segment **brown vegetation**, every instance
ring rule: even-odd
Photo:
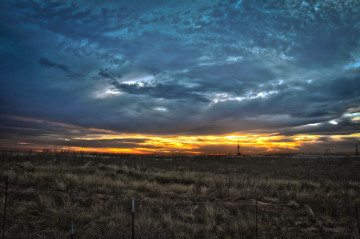
[[[63,154],[2,154],[0,176],[9,178],[9,191],[6,230],[6,238],[69,238],[70,225],[72,220],[75,226],[76,238],[130,238],[131,208],[131,196],[136,198],[136,218],[135,222],[136,238],[354,238],[359,237],[355,207],[360,194],[360,161],[353,157],[317,157],[313,158],[289,157],[182,157],[69,155]],[[4,187],[2,183],[1,207],[4,201]]]

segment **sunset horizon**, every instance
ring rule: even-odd
[[[17,150],[22,151],[31,150],[39,152],[46,150],[59,151],[67,151],[97,153],[128,154],[141,154],[196,155],[221,154],[236,155],[236,149],[238,143],[241,148],[242,154],[250,155],[296,153],[310,153],[321,154],[338,153],[355,154],[355,148],[357,144],[355,140],[360,137],[360,133],[356,133],[347,135],[332,135],[327,137],[332,141],[325,144],[320,141],[323,135],[309,134],[282,135],[276,132],[270,133],[241,133],[237,132],[213,135],[193,135],[185,134],[171,135],[163,134],[159,135],[134,133],[119,133],[115,131],[93,128],[87,128],[61,123],[21,117],[16,117],[6,116],[13,121],[19,120],[19,121],[42,125],[47,124],[53,127],[62,128],[62,132],[77,132],[77,136],[67,137],[68,133],[56,135],[57,139],[53,141],[47,138],[39,139],[30,138],[30,140],[25,137],[15,144],[11,141],[7,144],[6,140],[2,139],[2,143],[1,150]],[[336,147],[338,143],[344,145],[341,147]],[[122,147],[116,147],[120,145],[126,145]]]

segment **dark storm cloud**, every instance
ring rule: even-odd
[[[99,75],[110,80],[110,83],[116,88],[129,94],[138,95],[145,95],[150,96],[155,98],[176,99],[184,99],[189,101],[193,101],[208,102],[208,99],[204,97],[199,94],[194,90],[184,85],[169,81],[163,83],[159,82],[154,84],[152,84],[141,82],[140,81],[141,85],[134,83],[126,83],[126,84],[119,82],[119,79],[114,76],[109,72],[104,69],[100,69]]]
[[[61,123],[47,121],[35,119],[20,117],[16,117],[4,115],[0,115],[0,124],[1,134],[7,136],[16,135],[16,137],[24,139],[28,137],[30,138],[42,136],[49,136],[53,135],[55,137],[79,137],[88,134],[93,132],[86,128],[77,127],[73,125],[69,125]]]
[[[78,127],[74,125],[69,125],[61,123],[47,121],[28,118],[7,116],[5,115],[0,115],[0,127],[1,137],[4,144],[8,143],[7,147],[9,148],[16,147],[16,145],[11,145],[11,140],[18,140],[25,145],[29,145],[41,147],[43,146],[60,147],[80,147],[103,148],[113,147],[120,148],[134,148],[139,146],[139,144],[146,142],[146,139],[136,138],[104,139],[81,139],[83,136],[91,134],[100,135],[106,133],[112,133],[110,132],[106,132],[100,129]]]
[[[56,63],[49,60],[43,57],[38,60],[38,62],[39,64],[45,67],[51,68],[55,68],[63,71],[67,73],[67,77],[75,78],[79,79],[83,79],[83,75],[80,74],[70,68],[70,67],[63,64]]]
[[[193,90],[196,90],[200,92],[230,92],[241,95],[252,89],[256,89],[258,85],[264,82],[273,80],[275,76],[273,71],[265,67],[259,62],[248,62],[244,61],[244,62],[227,63],[194,67],[187,72],[179,74],[178,77],[184,77],[195,80],[193,81],[198,84]]]
[[[92,127],[124,132],[167,134],[210,134],[251,131],[262,132],[282,132],[287,135],[304,133],[317,134],[348,134],[359,132],[359,121],[353,119],[356,115],[344,116],[349,109],[358,107],[360,103],[360,1],[249,1],[146,1],[142,2],[118,1],[101,2],[93,1],[0,1],[0,75],[1,79],[0,100],[0,113],[7,115],[16,115],[86,127]],[[22,128],[27,134],[45,134],[53,130],[30,125],[15,128],[11,121],[2,122],[1,131],[10,136],[10,127],[20,134]],[[316,123],[320,124],[311,128],[302,126]],[[336,120],[338,125],[328,123],[332,120]]]
[[[119,83],[117,78],[111,74],[108,70],[104,69],[100,69],[98,73],[99,76],[107,79],[110,81],[110,84],[117,88],[121,88],[121,84]]]
[[[334,124],[328,122],[330,121],[325,121],[315,124],[305,125],[296,127],[288,128],[281,130],[281,133],[285,135],[304,134],[328,135],[333,135],[334,133],[344,135],[348,135],[358,131],[359,129],[359,123],[354,122],[346,118],[338,118]]]
[[[135,148],[141,146],[139,143],[143,143],[147,140],[139,139],[110,139],[112,140],[106,139],[92,140],[70,139],[65,139],[61,138],[55,139],[44,138],[42,139],[34,139],[30,141],[32,144],[39,145],[47,144],[48,145],[67,147],[74,147],[97,148]]]
[[[59,141],[53,143],[62,146],[85,147],[98,148],[108,148],[106,147],[115,148],[132,148],[139,147],[139,143],[143,143],[147,140],[139,139],[113,139],[109,140],[79,140]]]
[[[69,68],[68,66],[61,64],[55,63],[43,57],[38,60],[38,63],[46,67],[48,67],[53,68],[51,67],[57,68],[66,72],[72,72]]]
[[[195,101],[208,102],[208,99],[202,96],[182,85],[175,84],[169,83],[164,84],[148,85],[142,86],[138,86],[134,84],[123,84],[119,85],[119,89],[130,94],[143,95],[148,95],[156,98],[175,99],[185,99],[189,101]]]
[[[306,152],[319,152],[323,153],[327,151],[325,150],[330,150],[330,153],[345,152],[349,153],[347,152],[355,153],[355,145],[360,143],[360,141],[358,137],[351,137],[339,140],[340,139],[334,139],[330,137],[323,137],[315,144],[306,144],[300,147],[300,150]]]

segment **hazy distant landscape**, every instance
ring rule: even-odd
[[[356,204],[359,211],[360,183],[360,159],[353,156],[308,156],[218,157],[198,156],[194,157],[176,156],[132,156],[38,153],[26,154],[13,154],[3,153],[1,159],[1,178],[8,177],[9,181],[5,238],[70,238],[70,227],[74,225],[75,238],[131,238],[131,198],[135,197],[135,238],[359,238],[358,217],[356,213]],[[1,206],[4,202],[4,182],[1,191]]]

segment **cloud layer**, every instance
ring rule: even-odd
[[[7,130],[13,122],[8,117],[22,117],[72,125],[82,129],[95,128],[123,134],[178,135],[211,135],[241,133],[260,133],[284,135],[290,137],[300,134],[320,135],[327,137],[334,135],[348,136],[360,132],[360,2],[356,0],[342,1],[331,0],[319,1],[200,1],[192,1],[109,1],[105,3],[94,1],[0,1],[0,95],[1,133],[7,141],[19,143],[25,131],[30,134],[27,140],[40,145],[59,145],[59,141],[37,142],[34,137],[47,135],[52,129],[28,126],[27,121],[18,120],[15,132]],[[62,146],[97,147],[109,146],[129,149],[140,142],[124,141],[89,142],[83,143],[75,140],[71,143],[63,141]],[[79,137],[66,132],[58,133],[57,138]]]

